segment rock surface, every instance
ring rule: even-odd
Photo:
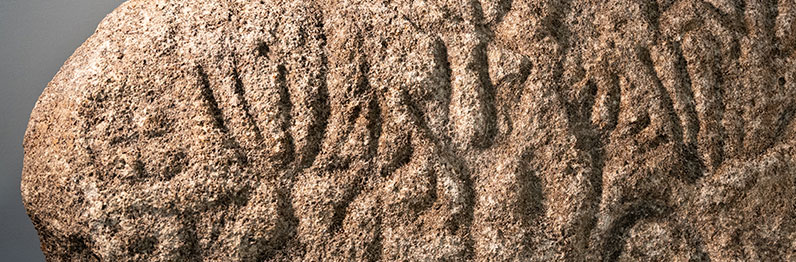
[[[49,261],[462,261],[646,260],[659,261],[796,261],[796,127],[793,120],[796,109],[796,2],[789,0],[633,0],[327,1],[198,1],[129,0],[103,20],[94,35],[74,53],[48,86],[33,111],[26,135],[22,195]]]

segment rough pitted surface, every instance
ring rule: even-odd
[[[48,85],[33,111],[26,136],[22,192],[25,205],[39,233],[45,255],[51,261],[439,261],[653,260],[658,261],[796,261],[796,81],[796,3],[792,0],[636,0],[310,1],[130,0],[109,15]]]

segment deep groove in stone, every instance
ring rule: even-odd
[[[246,99],[244,85],[238,71],[237,62],[233,62],[232,75],[235,82],[234,87],[234,91],[241,106],[245,114],[246,120],[251,127],[255,133],[255,136],[258,141],[262,141],[263,137],[262,133],[254,117],[251,112],[250,107],[250,102]]]

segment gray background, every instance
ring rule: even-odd
[[[22,141],[30,113],[38,97],[46,85],[76,48],[92,34],[103,17],[124,1],[120,0],[0,0],[0,151],[0,212],[0,261],[43,261],[44,257],[39,248],[38,237],[21,203],[20,186],[23,154]]]

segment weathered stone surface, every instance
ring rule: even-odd
[[[631,0],[329,1],[180,1],[130,0],[107,17],[89,40],[69,59],[43,93],[32,114],[26,136],[22,194],[49,261],[117,261],[346,261],[527,260],[796,261],[796,128],[794,124],[796,76],[796,2],[789,0]]]

